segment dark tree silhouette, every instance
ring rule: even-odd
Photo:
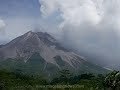
[[[112,72],[106,76],[105,81],[105,85],[111,89],[112,90],[120,90],[120,72],[118,71],[114,71]]]

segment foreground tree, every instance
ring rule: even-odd
[[[70,79],[72,76],[72,75],[69,70],[62,69],[64,70],[59,71],[59,77],[58,78],[54,78],[51,82],[51,84],[59,84],[66,85],[70,84]]]
[[[105,85],[112,90],[120,90],[120,72],[118,71],[113,71],[113,72],[107,75],[105,79]]]
[[[65,84],[69,84],[69,80],[71,77],[72,76],[69,70],[63,70],[61,71],[60,72],[60,77],[59,77],[62,83]]]

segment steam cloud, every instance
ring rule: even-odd
[[[119,18],[120,12],[120,1],[118,0],[73,0],[75,1],[71,0],[39,0],[41,5],[41,8],[40,9],[43,14],[44,15],[48,16],[55,13],[56,12],[61,12],[58,14],[62,17],[63,21],[62,20],[63,25],[70,24],[70,25],[79,26],[84,23],[92,24],[93,25],[97,25],[101,23],[101,22],[105,22],[106,24],[108,23],[112,23],[114,25],[119,25],[115,27],[119,27],[120,21],[119,23],[120,16]],[[109,22],[110,21],[112,22]]]
[[[0,30],[4,28],[6,26],[5,22],[1,19],[0,20]]]
[[[3,21],[5,20],[0,19],[0,44],[2,41],[3,43],[5,38],[3,36],[5,32],[5,30],[4,30],[6,26],[5,22]]]
[[[68,46],[73,47],[74,50],[76,50],[81,53],[82,52],[83,52],[88,56],[93,56],[95,60],[95,57],[100,58],[101,61],[97,61],[96,59],[96,62],[101,62],[109,66],[114,62],[115,64],[119,62],[120,57],[119,52],[120,54],[120,39],[119,35],[120,31],[120,0],[39,0],[39,1],[41,5],[40,10],[42,13],[44,17],[50,17],[50,16],[55,14],[59,16],[61,20],[61,21],[58,25],[63,35],[61,39],[62,42],[64,42],[64,44]],[[57,18],[52,18],[55,19]]]

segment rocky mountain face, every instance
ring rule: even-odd
[[[24,67],[29,68],[25,66],[27,66],[32,67],[28,69],[30,69],[37,72],[37,70],[40,71],[47,72],[45,73],[49,74],[61,69],[68,69],[72,71],[81,72],[81,71],[85,72],[98,72],[98,69],[100,73],[105,71],[104,70],[104,69],[98,66],[87,62],[82,56],[75,54],[75,53],[68,50],[61,46],[61,44],[59,44],[57,40],[52,37],[52,36],[45,32],[46,33],[40,32],[34,32],[30,31],[25,34],[19,37],[18,37],[7,44],[1,47],[0,48],[0,61],[3,62],[11,63],[11,59],[13,63],[13,61],[17,61],[12,65],[12,69],[13,68],[15,64],[18,69],[17,65],[18,67],[20,63],[17,62],[22,62],[22,66],[24,63]],[[5,67],[1,62],[1,64],[0,66]],[[21,69],[21,67],[18,68]],[[19,64],[16,64],[17,63]],[[28,65],[25,65],[26,64]]]

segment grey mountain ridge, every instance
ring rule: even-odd
[[[23,58],[25,62],[26,61],[33,55],[33,54],[37,52],[38,53],[43,57],[45,61],[55,64],[56,64],[55,59],[54,61],[54,57],[59,56],[66,62],[70,64],[70,65],[74,67],[72,63],[72,61],[76,61],[77,60],[79,62],[84,61],[81,56],[74,54],[76,53],[70,52],[66,49],[61,46],[52,36],[45,32],[46,33],[40,32],[35,32],[37,33],[30,31],[25,34],[15,39],[9,43],[5,45],[6,46],[0,48],[0,58],[4,59],[11,58]]]
[[[5,60],[9,58],[14,59],[23,60],[25,62],[29,62],[35,53],[37,53],[37,55],[41,57],[43,61],[41,62],[45,65],[42,66],[43,69],[43,66],[45,71],[46,67],[47,69],[51,69],[47,67],[49,66],[50,65],[54,65],[54,69],[57,68],[61,69],[65,68],[75,71],[73,70],[78,71],[83,69],[84,72],[84,69],[89,71],[89,69],[93,70],[98,71],[97,67],[98,68],[102,70],[105,70],[100,67],[96,65],[90,64],[85,60],[85,58],[73,52],[66,49],[62,46],[61,45],[57,40],[47,33],[39,32],[35,32],[29,31],[23,35],[19,37],[18,37],[7,44],[1,47],[0,48],[0,58],[1,60]],[[44,64],[43,62],[44,60]]]

